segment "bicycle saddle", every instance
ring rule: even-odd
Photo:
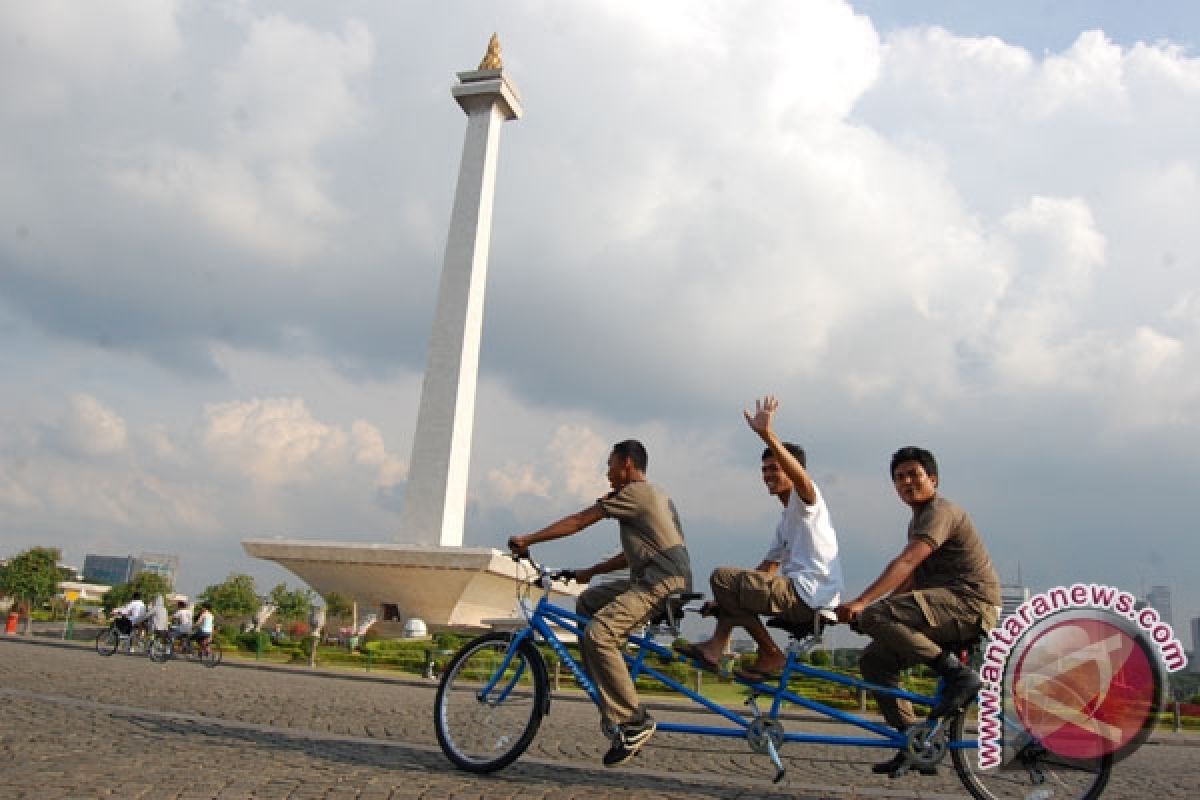
[[[798,639],[804,639],[817,634],[816,617],[821,619],[820,629],[837,624],[837,617],[831,609],[817,609],[814,619],[801,623],[793,622],[782,617],[771,617],[765,622],[766,626],[783,630]]]

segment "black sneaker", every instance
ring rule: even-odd
[[[603,758],[604,765],[609,767],[621,765],[629,761],[648,740],[656,729],[656,722],[647,714],[641,723],[631,723],[617,726],[617,730],[612,739],[612,745]]]

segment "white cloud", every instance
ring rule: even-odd
[[[256,254],[288,263],[311,255],[325,245],[328,229],[342,217],[337,205],[328,195],[328,178],[317,155],[319,148],[358,128],[364,113],[363,99],[351,87],[372,65],[374,44],[370,32],[358,19],[346,22],[340,34],[321,31],[279,16],[248,20],[245,41],[233,62],[218,73],[211,120],[217,148],[208,152],[164,141],[149,149],[150,161],[116,169],[111,178],[117,187],[146,199],[198,213],[213,229]]]
[[[117,453],[123,450],[127,443],[127,425],[119,414],[101,404],[95,397],[87,394],[78,394],[71,399],[69,409],[61,427],[65,441],[79,452],[86,455],[103,455]]]
[[[4,30],[6,42],[0,54],[0,117],[68,113],[76,93],[102,93],[109,82],[136,79],[140,71],[157,68],[177,54],[182,44],[176,18],[178,4],[172,0],[150,3],[133,0],[115,0],[103,4],[77,3],[66,0],[41,0],[36,3],[6,3],[0,6],[0,30]]]
[[[312,417],[301,398],[256,399],[215,404],[205,408],[206,427],[204,442],[209,451],[220,460],[258,483],[270,485],[313,481],[325,465],[346,460],[349,438],[345,431],[323,424]]]

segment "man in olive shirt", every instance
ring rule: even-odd
[[[605,766],[615,766],[629,761],[655,731],[655,722],[642,706],[621,651],[630,632],[646,624],[663,606],[670,592],[691,590],[691,568],[679,518],[672,501],[661,489],[646,481],[647,454],[642,443],[630,439],[615,445],[608,459],[608,479],[613,490],[590,507],[535,532],[509,538],[508,545],[515,554],[526,554],[530,545],[573,535],[609,516],[619,522],[622,553],[592,567],[575,571],[576,580],[584,584],[596,575],[628,568],[631,577],[587,588],[577,599],[577,612],[590,618],[579,644],[585,668],[599,692],[604,729],[612,732],[612,746],[603,759]]]
[[[906,547],[857,598],[836,608],[839,621],[856,623],[859,630],[873,639],[861,656],[860,667],[865,680],[881,685],[898,686],[900,670],[920,663],[928,664],[945,680],[942,701],[930,711],[930,718],[947,716],[972,701],[981,686],[979,675],[959,661],[958,654],[943,650],[941,645],[976,639],[996,624],[1000,602],[999,580],[989,556],[969,516],[961,508],[937,493],[938,471],[932,452],[916,447],[904,447],[892,456],[890,468],[894,486],[901,500],[911,507],[913,514],[908,529]],[[900,731],[918,720],[908,701],[875,695],[886,721]],[[900,752],[891,761],[875,765],[875,772],[892,773],[906,761]]]

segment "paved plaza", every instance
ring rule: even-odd
[[[346,674],[232,661],[212,671],[186,661],[155,665],[144,657],[100,657],[86,644],[0,638],[0,748],[5,766],[0,774],[0,798],[175,798],[191,800],[242,798],[385,800],[389,798],[783,798],[966,797],[949,765],[935,778],[912,776],[893,781],[869,773],[867,765],[880,757],[880,750],[785,745],[788,775],[779,786],[769,782],[773,771],[767,757],[751,754],[743,741],[658,734],[629,768],[606,769],[598,763],[605,744],[593,706],[558,697],[530,750],[512,767],[487,777],[457,771],[439,752],[432,724],[433,683],[362,673]],[[1200,798],[1200,736],[1158,735],[1130,759],[1118,765],[1104,798]],[[814,722],[792,722],[789,729],[813,728]]]

